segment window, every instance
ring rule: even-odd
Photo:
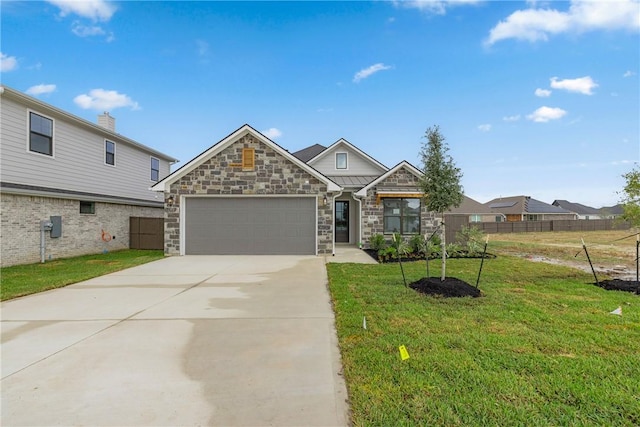
[[[501,222],[503,221],[503,217],[500,215],[496,215],[495,220],[495,222]]]
[[[115,166],[115,143],[107,140],[105,140],[105,162],[106,164]]]
[[[80,214],[95,214],[95,202],[81,201],[80,202],[80,206],[79,210]]]
[[[540,215],[534,214],[527,214],[525,220],[528,221],[537,221],[541,220]]]
[[[247,170],[254,170],[255,164],[255,149],[253,148],[243,148],[242,153],[242,169],[246,171]]]
[[[151,160],[151,180],[154,181],[159,181],[159,169],[160,165],[158,159],[152,157]]]
[[[336,153],[336,169],[347,169],[347,153]]]
[[[29,141],[29,149],[30,151],[46,155],[53,156],[53,120],[32,112],[29,112],[29,128],[30,132]]]
[[[470,215],[470,222],[482,222],[482,216],[480,215]]]
[[[383,227],[384,233],[416,234],[420,232],[420,222],[421,200],[418,198],[385,198],[383,201]]]

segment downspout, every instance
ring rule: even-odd
[[[335,256],[335,206],[336,198],[341,196],[343,193],[343,191],[341,191],[334,196],[333,197],[333,204],[331,208],[333,213],[332,216],[333,221],[332,228],[332,256]]]

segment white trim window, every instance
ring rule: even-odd
[[[108,140],[105,140],[105,164],[107,165],[114,166],[116,165],[115,161],[116,161],[116,143]]]
[[[151,181],[155,181],[155,182],[159,181],[160,175],[160,160],[154,157],[151,157],[151,163],[150,161],[151,171]]]
[[[482,222],[482,215],[477,214],[474,214],[470,215],[470,222],[476,223],[478,222]]]
[[[53,134],[54,124],[53,119],[44,116],[35,112],[29,111],[29,134],[28,149],[32,152],[53,157],[54,148],[53,141]]]
[[[335,153],[335,168],[339,170],[344,170],[348,169],[348,153],[344,152],[339,152]]]

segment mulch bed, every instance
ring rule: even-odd
[[[464,297],[468,296],[473,297],[481,297],[481,291],[466,282],[456,278],[446,276],[444,282],[438,277],[430,277],[428,278],[423,278],[410,284],[408,286],[418,292],[430,295],[436,295],[444,297]]]
[[[381,259],[378,255],[378,251],[371,249],[363,249],[371,258],[380,263],[397,263],[399,259],[395,258]],[[424,255],[413,255],[409,257],[402,257],[401,260],[403,262],[409,262],[414,261],[425,260]],[[464,254],[459,254],[454,256],[450,256],[449,258],[468,258],[481,259],[483,255],[474,255],[472,256]],[[485,259],[494,258],[498,257],[495,254],[487,253],[484,256]],[[439,259],[441,258],[440,254],[434,257],[430,257],[430,259]]]
[[[617,290],[638,293],[639,285],[637,281],[632,281],[616,279],[609,280],[599,281],[596,285],[604,289],[609,290]]]

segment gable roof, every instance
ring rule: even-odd
[[[403,168],[405,168],[414,175],[419,178],[423,175],[421,171],[406,161],[402,161],[392,168],[356,192],[355,195],[359,197],[365,197],[369,189],[381,182],[394,173]]]
[[[68,121],[81,128],[88,129],[91,133],[102,135],[106,138],[117,142],[121,142],[146,152],[171,163],[175,163],[179,160],[170,156],[99,125],[84,119],[51,105],[4,85],[0,84],[0,96],[20,102],[23,105],[33,109]]]
[[[330,153],[336,148],[340,145],[344,145],[355,152],[368,162],[374,165],[384,171],[389,170],[386,166],[375,159],[361,150],[360,149],[343,138],[340,139],[312,158],[307,161],[308,164],[312,165]]]
[[[454,214],[494,214],[495,212],[490,208],[486,205],[479,202],[465,195],[459,207],[454,207],[450,209],[447,213]]]
[[[249,133],[257,139],[308,173],[327,185],[327,191],[340,191],[341,187],[330,179],[302,161],[249,125],[245,124],[218,142],[157,183],[150,188],[154,191],[167,191],[169,186],[207,161],[235,142],[242,136]]]
[[[551,205],[541,201],[534,199],[529,196],[516,196],[496,198],[484,204],[493,210],[491,211],[507,214],[520,214],[524,213],[531,214],[563,214],[574,213],[560,207]]]
[[[570,211],[581,215],[598,214],[600,213],[598,209],[578,203],[570,202],[566,200],[555,200],[551,205],[557,206]]]
[[[310,160],[328,148],[319,144],[315,144],[295,152],[291,154],[296,157],[302,161],[306,163]]]

